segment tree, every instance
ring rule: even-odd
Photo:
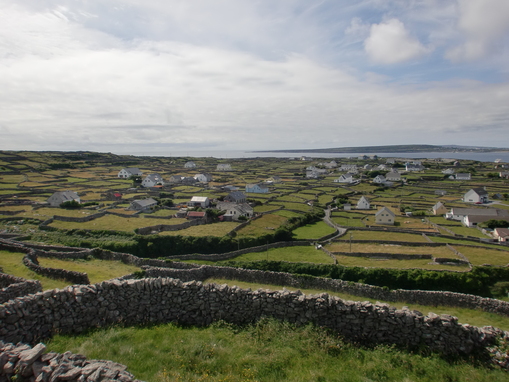
[[[509,222],[505,220],[500,220],[492,219],[483,223],[482,225],[487,227],[491,229],[506,227],[508,227],[509,226]]]
[[[136,187],[142,183],[142,179],[141,176],[137,175],[132,175],[128,178],[133,182],[133,187]]]

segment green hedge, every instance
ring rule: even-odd
[[[478,295],[487,297],[491,296],[490,287],[499,281],[509,281],[509,268],[475,267],[469,272],[461,272],[433,271],[417,269],[399,269],[379,268],[347,267],[339,265],[325,264],[295,263],[272,261],[240,262],[226,261],[218,264],[248,269],[252,269],[315,276],[364,283],[393,289],[426,290],[448,291]]]

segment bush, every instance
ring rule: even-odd
[[[60,204],[60,208],[69,209],[78,209],[82,208],[82,205],[78,202],[75,200],[71,200],[73,201],[67,201]]]

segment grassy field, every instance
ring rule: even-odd
[[[352,252],[363,253],[377,253],[400,254],[429,254],[436,257],[457,258],[453,251],[445,246],[434,247],[420,246],[411,246],[387,244],[369,243],[354,243],[351,244]],[[350,252],[350,243],[346,241],[336,242],[327,245],[326,249],[332,252]]]
[[[332,217],[331,220],[337,224],[344,227],[365,227],[365,225],[363,224],[361,219],[350,219],[347,217]]]
[[[2,268],[4,273],[9,274],[29,280],[38,280],[42,283],[43,290],[62,288],[70,284],[68,282],[59,280],[54,280],[37,274],[27,268],[22,261],[25,254],[6,251],[0,251],[0,268]]]
[[[160,325],[141,328],[109,328],[78,336],[56,336],[47,344],[49,350],[62,353],[66,351],[83,354],[92,359],[109,359],[126,365],[136,378],[151,382],[185,381],[220,382],[342,381],[346,382],[363,381],[403,381],[407,382],[442,381],[487,381],[492,382],[507,381],[507,373],[473,365],[466,361],[449,362],[435,355],[428,356],[416,355],[387,346],[378,346],[373,349],[365,349],[345,342],[334,334],[310,325],[301,327],[266,319],[256,324],[241,328],[222,323],[213,324],[210,328],[181,327],[171,324]]]
[[[300,240],[319,239],[327,235],[334,233],[336,230],[325,223],[325,222],[321,221],[316,223],[306,225],[293,230],[293,238],[296,240]]]
[[[263,252],[254,252],[245,254],[232,259],[236,261],[256,261],[260,260],[277,261],[299,262],[320,263],[333,263],[333,259],[322,251],[317,249],[313,246],[309,245],[310,246],[300,246],[281,248],[273,248]]]
[[[335,256],[339,265],[375,268],[388,268],[411,269],[416,268],[431,270],[467,271],[470,269],[466,266],[459,266],[436,264],[432,264],[430,259],[403,260],[389,259],[378,259],[372,258],[354,257],[337,255]]]
[[[61,229],[78,229],[101,230],[108,230],[125,231],[130,232],[137,228],[153,226],[161,224],[172,225],[180,224],[187,221],[186,219],[180,219],[176,218],[170,219],[156,219],[134,218],[124,218],[113,215],[105,215],[105,216],[86,222],[81,223],[75,222],[54,221],[50,226]]]
[[[243,236],[257,237],[268,233],[272,233],[283,224],[287,221],[288,218],[274,214],[266,214],[260,218],[253,220],[246,226],[237,231],[238,236],[242,237]]]
[[[138,267],[125,264],[121,262],[95,259],[89,260],[62,260],[51,258],[45,258],[39,257],[39,264],[44,267],[70,270],[85,273],[87,273],[89,279],[92,284],[119,277],[142,270]]]
[[[226,235],[239,225],[239,223],[233,222],[222,222],[220,223],[214,223],[210,224],[193,226],[182,230],[174,231],[164,231],[158,234],[160,235],[175,236],[214,236],[221,237]]]
[[[340,240],[350,240],[350,234],[353,240],[367,240],[390,241],[396,241],[419,242],[427,242],[427,240],[420,234],[401,233],[397,232],[377,231],[363,231],[349,230],[346,235],[342,236]]]
[[[486,248],[477,248],[462,246],[455,246],[453,247],[466,257],[474,265],[481,265],[485,264],[505,266],[509,263],[509,251],[498,251]]]

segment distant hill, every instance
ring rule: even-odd
[[[509,151],[509,148],[482,147],[451,145],[387,145],[385,146],[369,146],[351,147],[335,148],[313,149],[291,149],[281,150],[259,151],[257,152],[266,152],[305,153],[363,153],[404,153],[427,152],[498,152]]]

